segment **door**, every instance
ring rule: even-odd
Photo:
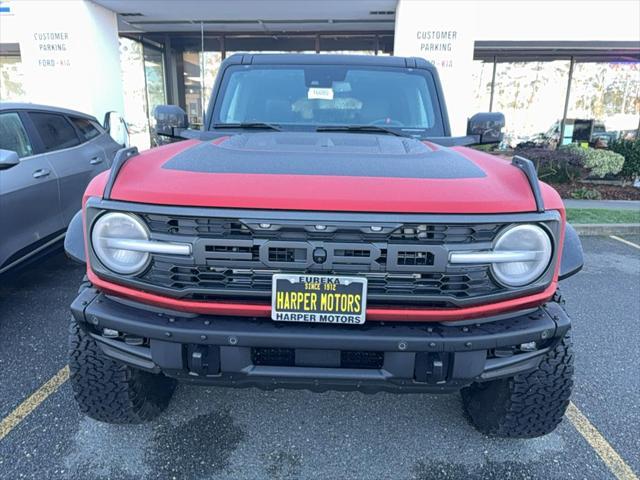
[[[111,136],[107,133],[102,133],[100,141],[102,145],[106,155],[107,161],[109,165],[108,168],[110,168],[113,161],[118,150],[122,149],[123,147],[114,141]]]
[[[82,133],[76,129],[70,119],[65,115],[59,113],[39,112],[29,112],[29,116],[40,138],[43,149],[58,178],[60,194],[61,212],[63,221],[66,226],[81,207],[82,197],[89,182],[96,174],[107,168],[107,164],[104,151],[97,142],[81,137]]]
[[[107,131],[95,120],[91,120],[84,118],[75,118],[71,117],[71,120],[79,131],[83,134],[88,141],[95,139],[95,142],[99,144],[104,151],[107,164],[105,168],[100,167],[100,171],[110,168],[115,155],[123,146],[115,141]]]
[[[46,244],[62,234],[66,225],[61,218],[57,176],[47,157],[34,148],[34,138],[25,130],[24,118],[19,112],[0,112],[0,148],[15,151],[21,159],[19,164],[6,170],[0,170],[0,272],[10,264],[26,255],[31,251]]]
[[[92,177],[110,168],[111,164],[116,152],[122,147],[114,141],[111,137],[96,120],[82,117],[68,117],[76,128],[82,142],[85,142],[82,147],[83,154],[88,155],[92,171],[91,174]],[[96,152],[102,154],[100,159],[95,157]]]

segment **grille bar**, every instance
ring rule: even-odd
[[[171,215],[145,214],[144,217],[152,232],[177,235],[214,237],[219,238],[257,238],[287,240],[314,240],[366,242],[387,241],[398,241],[404,243],[466,243],[491,242],[503,224],[497,223],[484,223],[471,225],[399,223],[389,224],[359,224],[352,222],[345,224],[326,222],[322,224],[323,230],[316,229],[317,223],[284,220],[270,223],[268,228],[260,228],[261,223],[254,220],[248,220],[228,218],[208,218]],[[380,228],[375,230],[370,227]]]

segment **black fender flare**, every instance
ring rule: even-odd
[[[584,263],[583,248],[578,234],[574,228],[568,223],[566,223],[565,230],[561,261],[560,265],[559,280],[563,280],[579,272],[583,267]]]
[[[70,223],[67,230],[64,243],[64,248],[68,257],[79,263],[86,264],[86,257],[84,235],[82,209],[75,214]]]

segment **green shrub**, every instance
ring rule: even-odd
[[[583,168],[583,160],[582,155],[568,149],[552,150],[541,148],[518,148],[514,153],[532,161],[535,165],[540,179],[546,182],[555,183],[572,183],[581,178],[586,177],[586,172]]]
[[[588,148],[584,148],[574,144],[561,148],[564,150],[570,151],[582,157],[585,168],[589,169],[591,174],[602,178],[609,174],[617,174],[622,170],[625,160],[624,156],[609,150]]]
[[[633,179],[640,177],[640,138],[633,140],[618,140],[610,142],[609,147],[612,151],[622,155],[625,158],[623,167],[619,174],[623,177]]]
[[[477,145],[473,145],[470,147],[476,150],[490,153],[495,151],[499,148],[498,147],[499,144],[481,144]]]
[[[591,200],[600,200],[602,197],[598,190],[582,187],[575,190],[570,194],[572,198],[576,199]]]
[[[592,149],[590,148],[585,159],[585,166],[591,170],[591,173],[599,177],[604,177],[609,174],[617,174],[622,170],[625,160],[622,155],[609,150],[599,149]]]

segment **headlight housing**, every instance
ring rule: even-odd
[[[149,252],[121,248],[117,247],[127,241],[149,241],[149,232],[146,226],[140,218],[131,214],[119,212],[110,212],[99,217],[94,224],[91,235],[91,241],[94,252],[102,264],[110,270],[118,274],[129,275],[141,272],[147,265],[150,256]]]
[[[505,255],[501,261],[492,263],[491,269],[495,278],[504,285],[511,287],[518,287],[528,285],[538,279],[546,271],[552,256],[552,244],[549,236],[545,230],[539,226],[531,224],[522,224],[505,229],[494,240],[493,253]],[[508,255],[512,256],[513,261],[509,261]]]

